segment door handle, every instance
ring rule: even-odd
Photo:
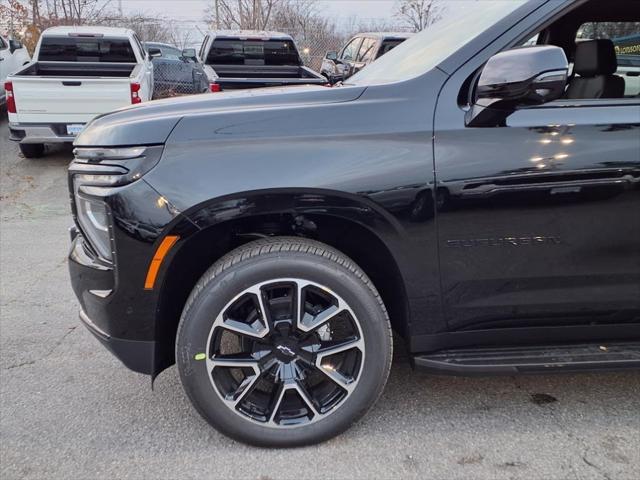
[[[61,83],[65,86],[81,86],[82,84],[82,82],[78,81],[64,81]]]

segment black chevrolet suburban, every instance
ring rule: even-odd
[[[471,2],[464,15],[444,20],[406,41],[337,88],[305,86],[215,94],[153,102],[98,117],[78,136],[69,175],[74,221],[69,265],[72,284],[80,303],[82,323],[129,368],[153,377],[176,362],[186,393],[200,414],[221,432],[247,443],[270,446],[296,446],[322,441],[340,433],[369,410],[383,390],[392,362],[392,345],[404,345],[415,368],[450,374],[503,374],[624,369],[640,367],[640,98],[617,73],[617,56],[610,37],[637,27],[640,14],[637,0],[514,0]]]

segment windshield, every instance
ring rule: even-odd
[[[347,83],[361,85],[392,83],[414,78],[432,69],[460,48],[475,38],[488,28],[507,16],[528,0],[488,0],[484,1],[468,0],[461,0],[454,2],[447,2],[442,15],[442,19],[415,36],[407,40],[350,78]]]
[[[238,65],[271,66],[296,66],[300,65],[300,58],[292,40],[230,39],[216,39],[213,43],[208,55],[206,63],[212,65]]]
[[[137,63],[136,58],[129,39],[114,39],[99,37],[79,37],[43,37],[40,48],[38,61],[89,62]]]

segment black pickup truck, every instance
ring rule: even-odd
[[[211,91],[216,92],[224,90],[258,88],[262,87],[311,84],[322,85],[328,82],[322,75],[305,66],[292,37],[281,32],[253,31],[216,31],[206,34],[199,52],[199,57],[209,81]]]
[[[369,410],[381,393],[390,370],[393,344],[403,346],[415,368],[450,374],[509,374],[640,368],[640,97],[627,95],[606,25],[637,22],[640,11],[627,0],[528,0],[492,1],[472,2],[464,15],[442,21],[403,43],[337,88],[285,87],[156,101],[95,118],[79,135],[70,172],[74,221],[69,267],[84,324],[129,368],[154,377],[176,361],[185,391],[202,417],[225,434],[249,443],[272,446],[297,446],[321,441],[340,433]]]

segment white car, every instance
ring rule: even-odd
[[[160,54],[152,49],[149,54],[131,29],[85,26],[81,27],[54,27],[43,31],[35,50],[33,62],[9,76],[5,85],[9,120],[10,138],[18,142],[23,155],[28,158],[41,156],[47,143],[73,142],[86,123],[96,116],[128,105],[140,103],[151,99],[153,94],[153,66],[150,56]]]
[[[4,84],[7,76],[17,70],[24,65],[30,62],[31,59],[27,50],[19,41],[0,36],[0,105],[4,104],[6,100],[5,97]]]

